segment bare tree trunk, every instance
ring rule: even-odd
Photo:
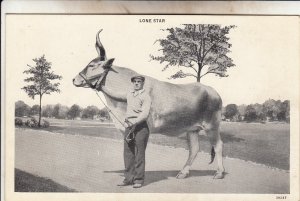
[[[201,73],[202,67],[202,66],[199,62],[198,64],[198,68],[197,77],[197,82],[200,82]]]
[[[40,95],[40,103],[39,112],[39,116],[38,127],[41,127],[41,112],[42,108],[41,105],[42,107],[41,103],[42,99],[42,95]]]

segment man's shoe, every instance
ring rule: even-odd
[[[133,188],[141,188],[142,186],[142,184],[136,183],[133,185]]]
[[[124,186],[128,186],[133,184],[131,183],[127,182],[123,182],[119,184],[116,185],[121,187]]]

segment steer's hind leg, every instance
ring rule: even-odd
[[[218,135],[218,139],[215,147],[216,157],[218,165],[218,168],[216,174],[214,175],[214,179],[223,179],[224,177],[224,172],[225,170],[223,164],[223,143],[220,137],[220,135]]]
[[[199,152],[199,143],[198,136],[199,138],[198,132],[200,131],[189,131],[188,133],[187,131],[187,135],[189,147],[189,156],[186,162],[186,163],[181,171],[177,174],[176,178],[181,179],[188,177],[189,173],[189,171],[193,162],[196,157],[198,152]]]
[[[219,122],[218,119],[213,119],[214,121],[210,123],[206,124],[205,132],[209,138],[211,144],[215,151],[216,158],[218,167],[217,170],[216,174],[214,175],[214,179],[222,179],[224,176],[224,172],[225,170],[223,164],[223,143],[221,139],[219,128],[220,124],[220,120]]]

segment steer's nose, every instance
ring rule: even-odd
[[[71,81],[73,81],[74,84],[75,78]]]

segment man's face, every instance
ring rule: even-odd
[[[132,83],[133,83],[134,87],[134,90],[137,91],[142,89],[144,84],[144,82],[140,79],[134,79]]]

